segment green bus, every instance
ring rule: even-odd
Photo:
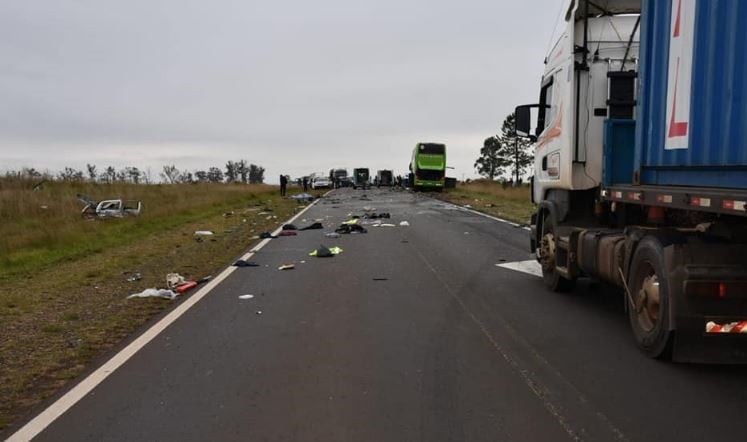
[[[446,156],[446,145],[438,143],[418,143],[414,148],[410,165],[409,185],[414,189],[443,189],[445,182]]]

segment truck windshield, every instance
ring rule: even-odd
[[[445,152],[445,145],[441,144],[429,143],[424,143],[419,145],[419,153],[424,154],[436,154],[443,155]]]

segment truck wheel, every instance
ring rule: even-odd
[[[663,247],[655,237],[647,237],[640,242],[633,257],[628,285],[633,304],[629,309],[629,317],[634,336],[637,344],[642,351],[650,357],[668,359],[671,355],[671,342],[669,306],[669,286],[665,271]]]
[[[549,216],[545,214],[542,226],[538,259],[541,265],[543,281],[548,288],[555,292],[566,292],[572,290],[575,285],[575,280],[570,280],[565,278],[558,273],[556,269],[556,234],[555,236],[556,227]]]

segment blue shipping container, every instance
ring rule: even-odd
[[[634,168],[640,184],[714,187],[747,189],[747,0],[644,0],[642,5],[639,103],[637,120]],[[683,53],[692,56],[691,69],[686,69],[688,61]],[[692,10],[689,22],[686,13],[689,6]],[[689,113],[686,105],[689,92]],[[672,148],[678,142],[685,145]],[[690,88],[681,87],[689,82]]]

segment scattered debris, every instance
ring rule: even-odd
[[[197,286],[199,284],[195,281],[187,281],[182,284],[176,287],[175,291],[181,294],[186,292]]]
[[[381,227],[396,227],[396,225],[395,224],[387,223],[383,223],[378,225]]]
[[[297,232],[292,230],[281,230],[283,231],[279,232],[277,236],[279,237],[296,236],[297,234]]]
[[[284,264],[280,266],[279,265],[278,270],[290,270],[295,268],[295,265],[293,264]]]
[[[264,239],[268,239],[277,238],[274,236],[269,232],[262,232],[261,234],[260,232],[259,238]]]
[[[239,295],[238,298],[244,300],[251,299],[255,296],[251,294],[245,294],[243,295]]]
[[[363,218],[366,219],[388,219],[392,216],[388,213],[384,212],[379,214],[373,213],[368,213],[364,214]]]
[[[200,284],[210,281],[213,278],[212,275],[208,275],[198,280],[197,283]]]
[[[197,230],[199,231],[195,231],[194,234],[196,236],[213,236],[214,234],[214,232],[207,230]]]
[[[298,230],[296,226],[292,224],[286,224],[282,226],[282,230],[285,231],[293,231]]]
[[[410,223],[407,221],[402,221],[398,224],[401,226],[410,226]]]
[[[361,209],[365,212],[373,212],[377,209],[369,206],[365,206]]]
[[[260,310],[255,312],[257,316],[258,315],[262,315],[263,312]]]
[[[142,279],[142,276],[138,271],[131,276],[127,278],[127,281],[130,282],[134,282],[138,281]]]
[[[173,289],[186,282],[184,277],[177,273],[170,273],[166,275],[166,285],[168,289]]]
[[[156,297],[166,299],[172,300],[179,295],[171,290],[163,289],[149,288],[142,291],[128,296],[127,299],[138,298]]]
[[[374,276],[373,281],[388,281],[388,278],[378,277],[379,278],[375,277]]]
[[[314,196],[310,194],[306,193],[301,193],[290,197],[294,199],[301,201],[306,201],[310,202],[314,200]]]
[[[307,226],[300,229],[302,231],[310,230],[314,230],[323,229],[323,224],[322,226],[321,222],[315,222],[310,225]]]
[[[339,254],[344,251],[339,247],[334,247],[328,248],[324,245],[320,245],[320,247],[308,254],[311,256],[320,257],[318,258],[327,257],[332,257]]]
[[[368,231],[363,227],[357,224],[352,224],[342,223],[335,231],[336,233],[343,234],[366,233]]]
[[[236,267],[260,267],[260,265],[256,262],[239,259],[235,262],[232,265]]]
[[[330,238],[340,238],[340,234],[336,232],[328,232],[330,233],[325,233],[325,237]]]

